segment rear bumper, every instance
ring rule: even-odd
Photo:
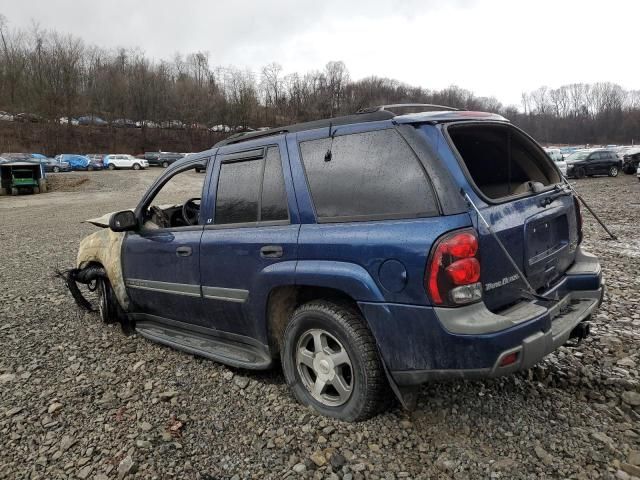
[[[504,312],[493,314],[480,305],[486,313],[478,314],[464,309],[452,309],[443,315],[442,309],[409,305],[361,303],[361,308],[376,338],[382,358],[394,381],[400,386],[413,386],[432,380],[452,378],[470,379],[494,377],[529,368],[567,341],[577,325],[589,318],[602,302],[604,291],[599,263],[595,257],[580,251],[575,264],[555,286],[544,295],[557,301],[545,305],[539,301],[524,301]],[[503,358],[515,353],[517,357],[515,362],[503,367],[499,366]],[[457,311],[459,316],[453,318],[451,310]]]
[[[604,291],[604,286],[594,291],[576,292],[576,295],[570,294],[562,300],[571,304],[572,312],[561,314],[551,322],[551,328],[547,331],[541,330],[525,337],[514,347],[505,349],[499,353],[492,366],[483,368],[438,369],[403,371],[391,371],[392,376],[398,385],[402,386],[417,385],[433,380],[454,378],[467,379],[493,378],[529,368],[554,351],[566,342],[577,325],[587,319],[601,304]],[[517,360],[512,364],[505,366],[500,366],[502,360],[510,354],[517,354]]]

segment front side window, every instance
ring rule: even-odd
[[[174,175],[156,191],[152,199],[143,210],[144,225],[143,230],[152,230],[160,228],[176,228],[192,226],[200,224],[200,206],[205,176],[197,172],[195,165],[187,169],[182,170]],[[197,165],[202,169],[202,164]]]
[[[268,147],[265,158],[227,162],[221,164],[216,197],[215,216],[215,224],[229,224],[252,223],[268,221],[285,221],[289,219],[287,201],[280,154],[278,146]]]
[[[300,142],[301,154],[317,216],[320,221],[343,221],[394,218],[409,218],[436,215],[438,210],[433,192],[421,164],[408,145],[395,130],[389,129]]]

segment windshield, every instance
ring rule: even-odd
[[[30,179],[34,176],[30,170],[14,170],[13,173],[14,178],[19,179]]]
[[[573,153],[567,157],[567,162],[583,160],[587,158],[590,153],[591,152],[577,152]]]

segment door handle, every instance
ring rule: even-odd
[[[262,258],[279,258],[283,256],[283,248],[278,245],[269,245],[267,246],[263,246],[260,250],[260,254]]]
[[[176,255],[179,257],[186,257],[191,256],[192,252],[192,248],[188,246],[181,246],[176,249]]]

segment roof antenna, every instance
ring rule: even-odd
[[[330,146],[325,154],[324,159],[325,162],[328,162],[332,160],[332,152],[333,140],[335,136],[337,129],[332,132],[332,122],[330,122],[329,128],[329,132],[331,140]]]

